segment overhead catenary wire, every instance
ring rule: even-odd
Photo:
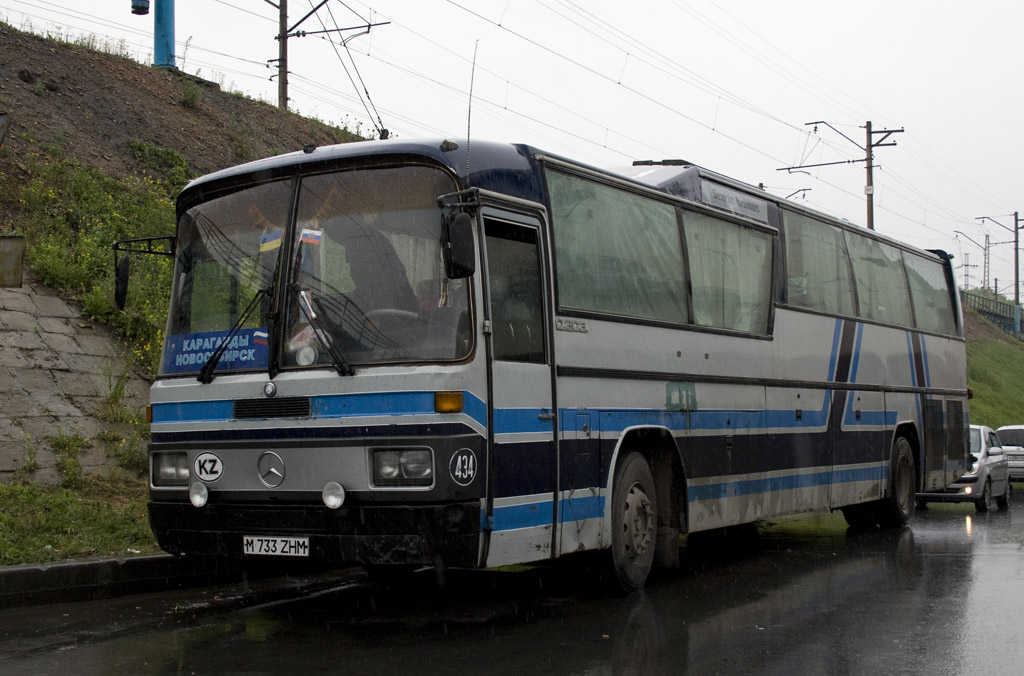
[[[916,188],[911,189],[907,186],[914,186],[913,182],[901,178],[900,165],[894,162],[887,170],[884,175],[889,177],[896,190],[888,190],[888,195],[899,195],[901,200],[905,200],[916,209],[929,212],[929,219],[932,213],[936,212],[945,218],[956,218],[953,210],[946,207],[942,199],[932,199]],[[485,102],[483,98],[474,97],[484,106],[489,109],[487,114],[496,115],[503,110],[505,114],[514,115],[524,122],[531,124],[541,120],[548,125],[546,128],[556,133],[560,126],[557,122],[553,123],[543,111],[531,114],[524,109],[518,102],[513,101],[495,105],[493,101]],[[614,136],[632,142],[639,140],[632,135],[622,133],[615,128],[622,126],[613,122],[597,120],[595,127],[598,131],[592,134],[582,133],[566,133],[564,138],[571,138],[582,142],[586,136],[598,137],[610,133]],[[266,64],[251,60],[245,61],[232,61],[239,66],[230,71],[239,74],[239,77],[258,77],[265,79]],[[921,219],[911,216],[906,209],[892,208],[888,205],[880,206],[881,211],[893,214],[895,218],[909,223],[928,226]],[[720,130],[725,132],[724,138],[737,138],[744,143],[746,147],[761,145],[758,141],[737,134],[733,127],[713,125],[717,128],[708,130],[717,132]],[[535,97],[539,101],[545,99],[557,105],[557,102],[534,91],[530,85],[512,82],[513,91],[520,91],[525,95]],[[607,147],[612,151],[628,157],[632,154],[623,147],[616,148],[616,142],[602,143],[600,138],[596,138],[596,143],[591,143],[595,147]],[[844,190],[835,185],[835,180],[829,181],[819,177],[815,180],[821,181],[826,185],[851,198],[860,198],[856,191]],[[634,49],[631,42],[626,41],[633,39],[624,37],[622,45],[629,45],[628,50],[631,59],[640,57],[633,55],[643,55],[642,51]],[[216,55],[219,51],[211,50],[200,44],[193,44],[192,50],[205,54]],[[201,61],[195,59],[194,64],[201,64],[204,69],[208,67],[218,67],[213,65],[215,59],[206,58]],[[233,3],[222,0],[215,0],[221,5],[238,9],[238,0]],[[246,69],[258,67],[265,74],[261,76],[253,75]],[[759,148],[759,153],[762,157],[766,156],[771,157],[776,154],[763,148]],[[924,165],[938,170],[941,165],[937,163],[930,163],[923,160]],[[728,94],[722,99],[733,103],[733,95]],[[574,5],[578,7],[579,3],[559,2],[561,6]],[[372,122],[374,118],[372,112],[364,111]],[[609,79],[617,79],[618,71],[614,74],[609,75]],[[702,90],[710,96],[716,90]],[[8,3],[26,4],[15,0],[8,0]],[[349,49],[349,59],[354,62],[351,49]],[[561,106],[561,110],[565,111],[571,108],[570,106]],[[914,200],[910,194],[916,194],[919,200]],[[331,100],[333,94],[327,94],[326,99]],[[672,156],[671,152],[665,152],[663,156]],[[921,161],[922,154],[917,153],[916,157]],[[252,11],[244,10],[249,14],[256,16]],[[670,70],[670,66],[666,64],[664,70]],[[577,14],[572,18],[577,19],[582,15]],[[263,18],[267,23],[272,23],[269,19]],[[879,185],[880,192],[886,189]],[[961,189],[966,183],[960,182]],[[660,77],[670,77],[666,73]],[[387,106],[380,111],[388,111]],[[944,173],[948,180],[949,172]],[[921,200],[929,204],[922,205]],[[551,5],[552,0],[548,0],[548,5]],[[233,58],[221,56],[222,59]],[[744,110],[752,110],[749,106]],[[592,15],[597,19],[600,19],[596,15]],[[225,70],[223,64],[220,69]],[[704,128],[709,128],[705,123]],[[787,126],[792,129],[792,124]],[[511,81],[507,77],[505,81]],[[388,116],[393,114],[389,111]],[[350,9],[349,5],[344,5]],[[630,92],[630,96],[634,95]]]

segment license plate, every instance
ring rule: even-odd
[[[309,537],[251,536],[243,536],[243,550],[246,555],[259,555],[305,557],[309,557]]]

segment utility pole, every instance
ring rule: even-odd
[[[278,95],[279,101],[278,105],[279,109],[287,111],[288,107],[288,74],[287,51],[287,35],[288,31],[287,18],[287,0],[279,0],[279,29],[278,38],[279,46],[278,69]]]
[[[969,241],[983,250],[984,254],[983,263],[983,279],[982,288],[986,290],[988,286],[989,264],[989,257],[990,243],[988,234],[985,237],[985,245],[981,244],[962,231],[954,230],[954,233],[957,237],[962,236]],[[977,267],[976,265],[970,266],[967,264],[968,254],[965,254],[965,268],[970,267]],[[965,289],[969,287],[966,286],[967,280],[965,271]]]
[[[865,122],[866,136],[865,146],[861,145],[825,121],[807,122],[804,126],[815,125],[814,129],[817,133],[817,125],[825,125],[844,138],[865,151],[865,159],[849,160],[779,168],[777,171],[786,171],[791,173],[795,170],[843,164],[849,164],[864,161],[866,165],[867,182],[865,188],[865,193],[867,200],[867,229],[874,230],[873,200],[874,190],[873,179],[874,157],[873,148],[880,147],[893,146],[897,145],[894,141],[885,142],[892,134],[905,132],[903,128],[893,129],[873,130],[871,121]],[[882,135],[878,140],[873,140],[876,135]]]
[[[1013,242],[1014,246],[1014,304],[1020,306],[1019,252],[1020,250],[1019,235],[1021,227],[1021,220],[1019,217],[1019,212],[1015,211],[1012,215],[1014,220],[1014,226],[1011,228],[988,216],[976,217],[975,220],[983,221],[987,220],[1005,229],[1013,232],[1014,238]]]
[[[372,27],[386,25],[391,22],[375,23],[343,28],[327,29],[319,31],[297,31],[296,29],[325,5],[330,0],[322,0],[312,8],[309,12],[293,25],[289,27],[288,22],[288,15],[287,0],[279,0],[275,3],[271,0],[263,0],[279,10],[279,26],[278,33],[275,37],[279,43],[278,70],[278,107],[282,110],[288,110],[288,65],[287,44],[288,38],[327,33],[348,31],[358,29],[368,33]],[[348,40],[342,40],[343,45]]]
[[[964,263],[961,267],[963,268],[964,272],[964,278],[963,289],[967,291],[970,287],[970,268],[977,266],[969,264],[969,251],[964,254]]]

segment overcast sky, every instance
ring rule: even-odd
[[[438,137],[483,139],[527,143],[601,167],[623,167],[638,159],[681,158],[755,185],[865,226],[865,121],[876,130],[904,129],[889,139],[898,145],[875,149],[875,224],[877,231],[923,248],[942,248],[954,254],[960,284],[968,272],[972,288],[982,284],[985,236],[991,236],[989,286],[998,278],[1000,291],[1013,298],[1013,211],[1024,213],[1024,190],[1018,164],[1024,157],[1020,73],[1024,6],[1004,0],[981,0],[970,5],[942,0],[831,2],[808,0],[643,0],[633,3],[597,0],[331,0],[299,27],[308,32],[389,21],[365,34],[346,30],[347,50],[335,33],[289,39],[290,108],[371,135],[380,123],[397,138]],[[266,0],[176,0],[176,66],[236,91],[277,104],[277,84],[267,60],[277,58],[277,9]],[[75,39],[85,34],[147,63],[153,60],[153,15],[131,15],[131,0],[0,0],[0,16],[18,28]],[[288,0],[289,26],[299,22],[320,0]],[[791,173],[778,168],[830,162],[844,163]]]

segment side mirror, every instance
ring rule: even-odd
[[[125,306],[129,280],[129,257],[126,253],[116,263],[114,287],[114,296],[115,304],[118,310],[123,310]]]
[[[469,214],[461,212],[446,220],[444,236],[442,244],[447,277],[451,279],[460,279],[469,277],[474,274],[476,261],[473,240],[473,221]]]

